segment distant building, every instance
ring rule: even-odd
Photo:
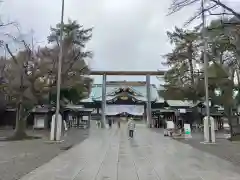
[[[144,116],[146,107],[147,97],[146,82],[138,82],[118,81],[108,81],[106,87],[106,104],[107,102],[106,110],[106,115],[110,115],[127,114],[131,115]],[[81,101],[81,103],[86,107],[96,108],[95,113],[101,113],[102,93],[102,84],[94,84],[91,92],[89,98]],[[163,98],[159,97],[157,89],[155,85],[151,85],[151,103],[153,108],[155,107],[159,108],[164,107],[165,102]]]
[[[125,116],[133,116],[137,118],[146,120],[147,104],[147,91],[146,82],[142,81],[108,81],[106,84],[106,109],[105,111],[106,117]],[[151,110],[152,114],[153,125],[158,128],[161,123],[162,125],[162,119],[176,119],[176,114],[182,114],[183,117],[190,116],[186,114],[189,114],[193,105],[192,101],[170,100],[164,100],[159,94],[158,89],[156,85],[152,84],[150,90]],[[102,84],[93,84],[91,92],[89,98],[81,100],[80,104],[87,108],[93,108],[92,118],[101,119],[102,93]]]

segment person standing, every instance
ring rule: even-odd
[[[167,120],[165,118],[163,121],[164,135],[164,136],[168,136],[167,127]]]
[[[128,123],[128,124],[129,138],[133,138],[133,134],[135,129],[135,124],[132,118],[131,117]]]
[[[97,129],[98,128],[102,127],[101,126],[101,124],[100,120],[96,120]]]
[[[112,126],[112,121],[109,117],[108,122],[109,128],[113,127]]]

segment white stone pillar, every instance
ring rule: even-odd
[[[55,122],[56,118],[55,117],[55,113],[52,117],[51,125],[50,138],[51,141],[55,141],[53,140],[59,141],[61,140],[62,132],[62,118],[61,114],[58,114],[57,123],[57,127],[56,127],[57,129],[55,130]],[[56,131],[56,135],[55,133]]]
[[[215,119],[212,117],[210,117],[211,131],[211,142],[214,143],[216,142],[215,131]]]
[[[209,131],[208,118],[206,115],[203,119],[204,131],[204,142],[209,142]]]

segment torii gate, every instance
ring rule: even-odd
[[[164,75],[166,71],[91,71],[90,75],[102,75],[103,79],[102,90],[102,99],[101,120],[105,125],[106,115],[106,82],[107,76],[112,75],[118,75],[137,76],[146,76],[146,82],[147,100],[147,121],[149,125],[149,127],[152,127],[152,121],[151,102],[151,95],[150,84],[151,86],[150,80],[150,76],[160,76]]]

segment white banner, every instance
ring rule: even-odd
[[[144,111],[144,105],[107,105],[106,108],[106,115],[116,115],[122,113],[126,113],[134,115],[143,115]]]
[[[179,112],[182,113],[186,113],[186,109],[179,109]]]

